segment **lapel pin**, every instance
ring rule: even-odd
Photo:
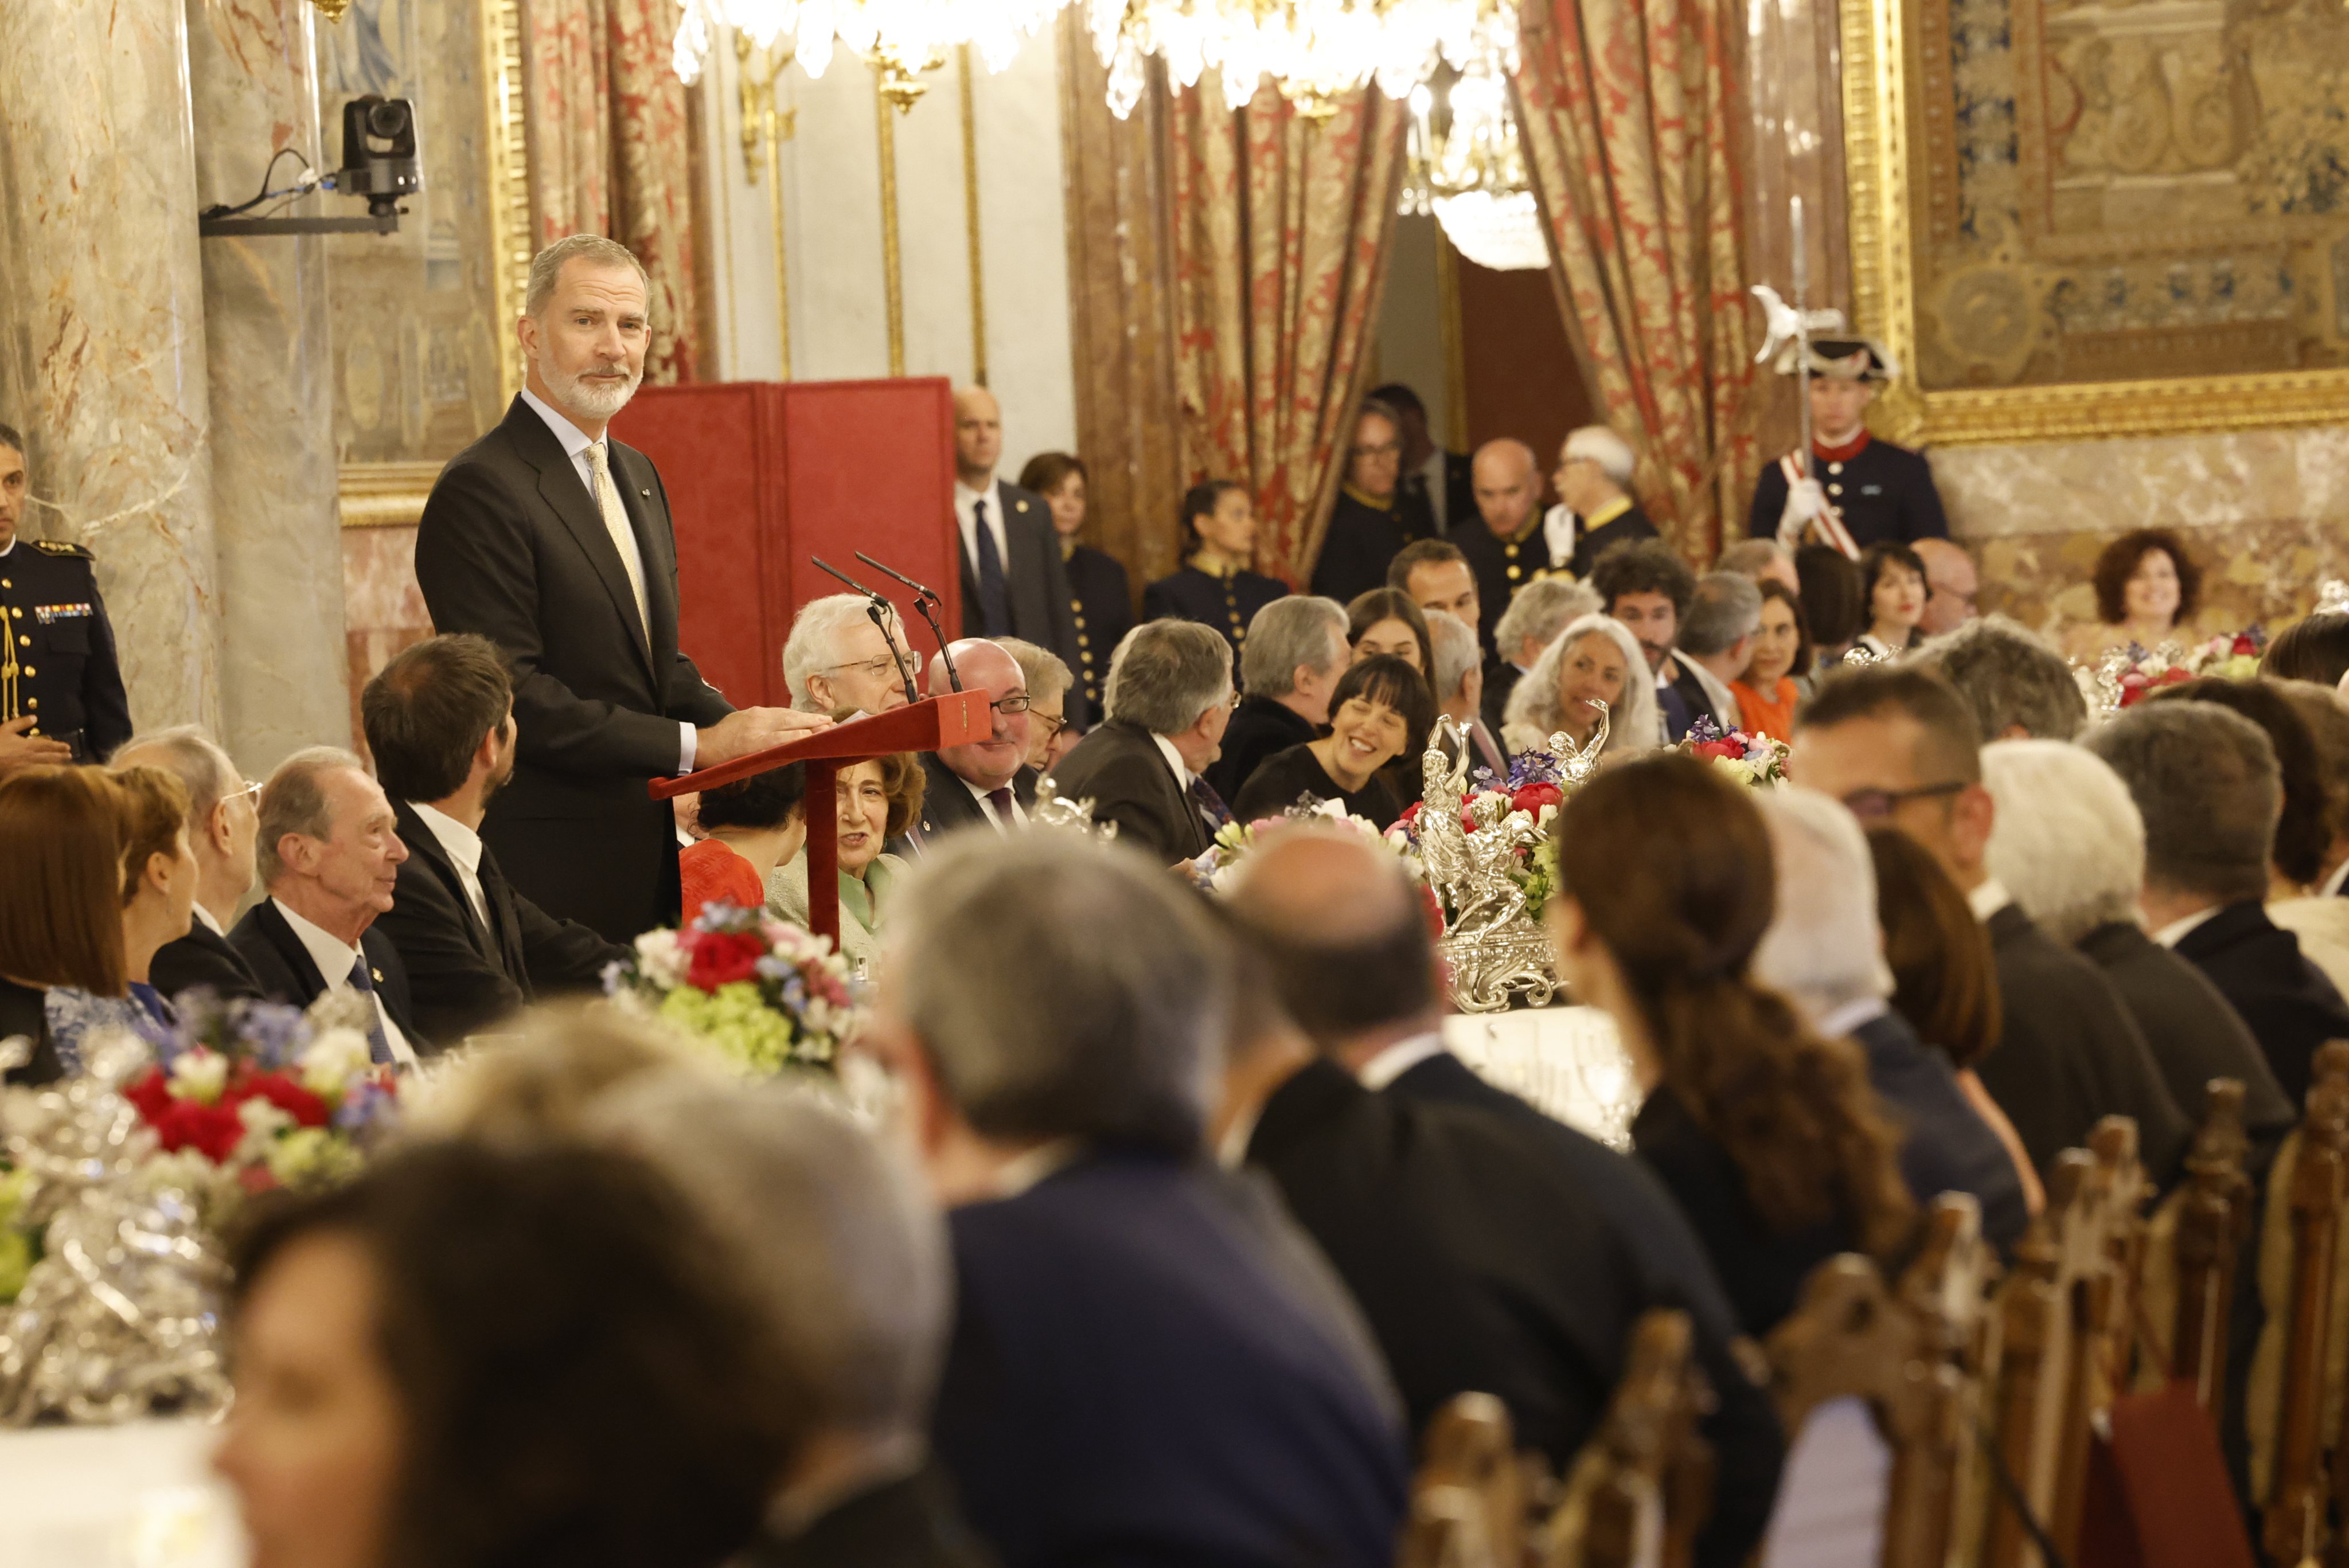
[[[650,499],[652,493],[649,489],[640,489],[640,497],[646,499]]]
[[[381,970],[370,967],[370,975],[375,982],[379,984],[383,982],[384,976]]]

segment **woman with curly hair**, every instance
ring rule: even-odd
[[[2182,631],[2198,609],[2202,573],[2175,531],[2149,527],[2127,533],[2106,547],[2097,558],[2092,575],[2098,621],[2074,627],[2064,639],[2066,655],[2084,663],[2132,643],[2149,650],[2186,635]]]
[[[861,971],[877,956],[881,931],[906,862],[900,856],[884,851],[884,843],[902,837],[919,819],[926,779],[916,753],[893,754],[841,769],[836,776],[838,826],[837,877],[839,889],[840,954]],[[807,855],[804,849],[774,869],[766,882],[768,909],[785,919],[804,926],[810,917]]]

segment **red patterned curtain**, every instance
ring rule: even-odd
[[[1177,389],[1182,411],[1184,467],[1189,476],[1237,478],[1251,488],[1258,515],[1258,569],[1301,585],[1309,574],[1338,486],[1371,335],[1402,165],[1406,110],[1372,89],[1354,95],[1320,123],[1303,119],[1265,83],[1244,110],[1228,109],[1213,73],[1170,105]]]
[[[676,22],[675,0],[526,0],[523,9],[533,218],[538,245],[577,232],[603,233],[628,246],[650,273],[652,339],[645,376],[656,385],[696,380],[696,296],[690,133],[687,92],[670,66],[670,39]]]
[[[1686,555],[1710,561],[1726,526],[1737,532],[1757,470],[1749,406],[1755,341],[1737,227],[1739,204],[1731,124],[1733,63],[1718,0],[1529,0],[1516,88],[1521,135],[1534,187],[1552,241],[1553,277],[1609,421],[1642,453],[1642,496],[1654,521]]]

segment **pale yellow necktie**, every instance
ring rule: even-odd
[[[605,443],[592,442],[585,450],[594,479],[595,497],[604,521],[627,576],[638,613],[640,632],[649,639],[649,616],[640,554],[626,513],[611,477]]]

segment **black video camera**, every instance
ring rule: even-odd
[[[336,177],[336,188],[344,193],[366,196],[370,215],[382,218],[398,212],[398,199],[420,191],[422,181],[415,110],[411,100],[367,96],[353,98],[343,107],[344,165]]]

